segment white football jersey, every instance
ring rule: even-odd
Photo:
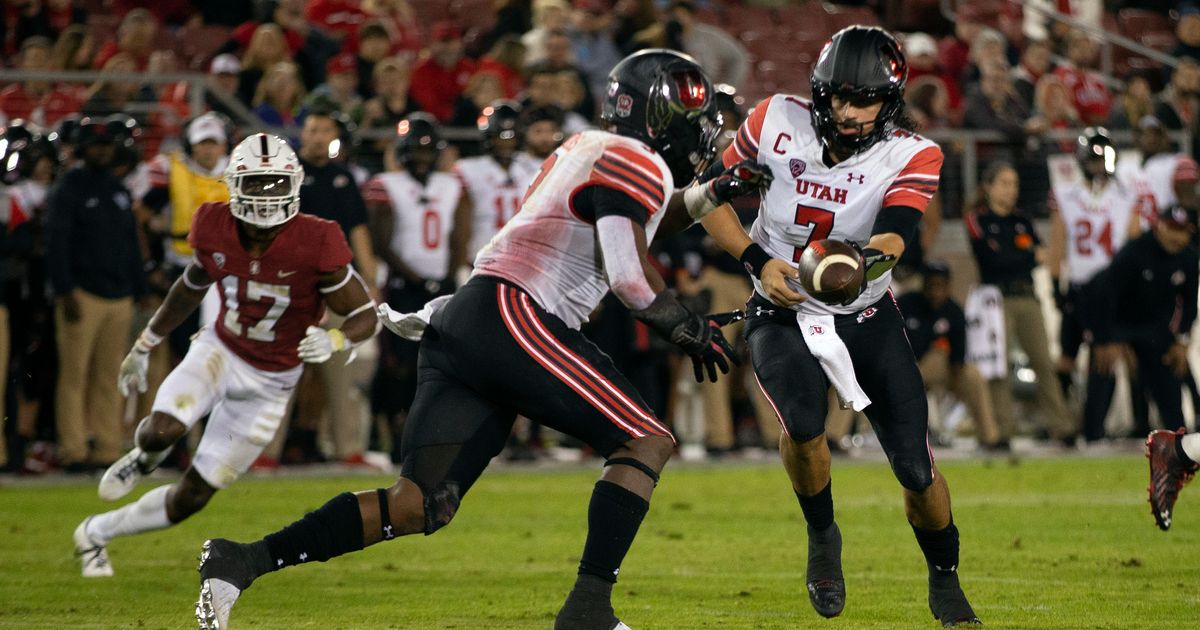
[[[823,147],[810,119],[811,101],[793,96],[777,95],[760,103],[743,123],[732,145],[723,153],[726,166],[748,158],[768,166],[775,178],[763,197],[758,217],[749,231],[752,239],[774,257],[797,262],[809,242],[830,238],[866,245],[879,211],[886,206],[909,206],[923,212],[936,190],[943,158],[941,150],[934,142],[907,131],[895,129],[884,140],[832,167],[823,163]],[[830,305],[811,298],[792,308],[805,313],[852,314],[869,306],[883,297],[891,282],[891,271],[870,283],[857,300],[848,306]],[[758,278],[752,280],[759,295],[766,295]],[[795,288],[805,295],[798,283]]]
[[[1160,210],[1176,203],[1175,182],[1180,181],[1196,181],[1200,176],[1196,162],[1190,157],[1181,153],[1159,153],[1144,160],[1138,159],[1122,160],[1118,169],[1118,176],[1125,184],[1133,189],[1139,199],[1137,211],[1145,228],[1153,224]]]
[[[462,195],[462,187],[457,177],[449,173],[433,172],[424,186],[406,171],[380,173],[368,181],[364,194],[368,202],[387,204],[392,209],[394,221],[391,249],[414,273],[427,280],[441,280],[449,275],[450,253],[450,235],[453,230],[456,210]]]
[[[472,199],[472,230],[469,251],[471,259],[520,210],[522,198],[541,166],[541,162],[524,152],[518,152],[506,170],[490,155],[479,156],[461,159],[457,162],[455,170]]]
[[[582,216],[574,206],[573,194],[589,186],[602,186],[624,192],[640,203],[647,211],[645,230],[648,241],[652,240],[673,189],[673,180],[665,161],[648,146],[637,140],[602,131],[585,131],[570,138],[545,161],[523,200],[521,210],[476,256],[474,274],[484,274],[508,280],[525,290],[545,309],[577,330],[610,289],[603,268],[592,217]]]
[[[1071,284],[1084,284],[1110,263],[1114,253],[1122,247],[1128,234],[1128,228],[1138,204],[1138,197],[1133,188],[1113,178],[1098,188],[1091,186],[1084,178],[1056,182],[1052,176],[1052,207],[1056,209],[1063,221],[1067,232],[1067,274]]]

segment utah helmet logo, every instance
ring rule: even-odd
[[[213,253],[213,259],[218,268],[220,269],[224,267],[226,258],[224,254],[220,252]]]
[[[622,94],[617,97],[616,104],[616,115],[625,119],[631,115],[634,102],[632,97],[627,94]]]
[[[797,178],[806,171],[806,162],[792,157],[789,162],[789,169],[792,177]]]

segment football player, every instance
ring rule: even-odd
[[[927,441],[927,405],[921,375],[905,335],[904,322],[889,291],[891,269],[914,233],[938,185],[943,156],[936,143],[913,133],[903,103],[908,64],[895,39],[881,28],[854,25],[837,32],[823,49],[811,75],[812,101],[780,93],[758,104],[724,154],[725,166],[750,158],[775,174],[748,235],[730,207],[720,206],[703,219],[705,227],[725,250],[741,260],[754,278],[755,291],[748,305],[746,332],[757,377],[784,427],[779,450],[808,525],[807,589],[812,606],[825,618],[841,614],[846,596],[841,561],[842,536],[834,519],[829,451],[824,433],[830,377],[814,355],[835,333],[847,349],[853,370],[842,364],[841,380],[855,377],[870,402],[865,409],[903,491],[905,512],[929,567],[929,608],[943,624],[979,622],[958,582],[959,534],[952,518],[947,483],[935,465]],[[801,292],[796,264],[808,244],[829,237],[861,246],[866,276],[858,297],[847,303],[824,303]],[[689,190],[684,195],[698,206],[689,209],[693,215],[713,210],[714,204]],[[833,324],[800,327],[798,321],[816,318]]]
[[[1138,121],[1135,136],[1137,146],[1142,155],[1141,163],[1131,163],[1121,169],[1124,177],[1135,189],[1139,197],[1139,210],[1141,229],[1146,229],[1154,223],[1161,209],[1177,204],[1194,209],[1199,209],[1200,203],[1196,194],[1196,186],[1200,179],[1200,172],[1194,159],[1186,154],[1172,151],[1171,141],[1161,121],[1152,115],[1145,115]]]
[[[1128,237],[1139,232],[1138,199],[1133,188],[1117,180],[1117,151],[1104,128],[1087,128],[1078,138],[1076,155],[1083,179],[1060,177],[1052,171],[1050,256],[1047,265],[1051,271],[1052,283],[1061,312],[1059,375],[1066,384],[1070,382],[1079,348],[1089,336],[1083,323],[1081,288],[1111,261],[1114,253],[1122,247]],[[1091,357],[1084,410],[1084,436],[1090,443],[1104,438],[1104,424],[1115,386],[1113,375],[1098,371],[1094,353]],[[1066,290],[1059,276],[1066,272]]]
[[[369,180],[364,189],[375,252],[389,269],[384,298],[392,307],[401,311],[414,311],[435,297],[453,291],[453,271],[464,264],[470,227],[470,206],[458,177],[435,169],[446,145],[440,135],[436,121],[429,114],[417,113],[399,123],[394,152],[400,170],[382,173]],[[382,340],[382,353],[372,387],[373,411],[388,416],[390,425],[396,429],[393,441],[393,461],[399,462],[399,429],[402,425],[404,412],[410,409],[416,388],[417,349],[415,344],[389,335]]]
[[[497,101],[484,109],[478,121],[478,127],[483,136],[484,155],[459,159],[454,167],[472,206],[471,238],[468,250],[468,259],[473,258],[516,213],[520,209],[521,199],[540,167],[541,161],[521,151],[522,136],[520,104],[512,101]]]
[[[610,359],[580,333],[579,327],[610,289],[641,319],[693,357],[698,379],[705,371],[712,380],[733,352],[717,326],[728,318],[706,318],[687,310],[664,286],[661,276],[647,263],[647,243],[659,230],[688,224],[688,215],[666,219],[668,198],[676,184],[687,185],[708,162],[717,125],[711,86],[694,59],[658,48],[630,55],[612,70],[602,116],[608,128],[573,135],[542,167],[518,213],[477,257],[472,278],[432,315],[427,327],[403,328],[408,319],[382,307],[388,326],[420,340],[420,385],[405,427],[401,478],[391,487],[338,496],[292,525],[247,545],[217,538],[204,543],[198,616],[202,628],[226,628],[230,610],[242,590],[265,573],[304,562],[324,561],[400,535],[435,532],[451,522],[465,494],[503,446],[517,413],[577,437],[606,459],[604,472],[594,488],[588,510],[588,532],[576,582],[555,620],[556,630],[612,630],[627,627],[615,617],[610,596],[620,566],[649,507],[649,498],[674,445],[672,435]],[[713,189],[718,196],[750,185],[730,173]]]
[[[1168,531],[1172,523],[1173,507],[1181,490],[1194,476],[1200,465],[1200,433],[1187,433],[1183,427],[1175,431],[1163,430],[1156,430],[1150,433],[1146,440],[1146,453],[1150,466],[1150,482],[1148,489],[1152,510],[1158,527],[1164,531]]]
[[[178,482],[158,487],[119,509],[85,518],[73,534],[84,578],[113,575],[106,548],[111,539],[169,527],[202,509],[217,491],[228,486],[247,470],[276,432],[302,369],[302,362],[321,363],[337,352],[364,342],[378,330],[378,320],[362,280],[350,265],[351,252],[338,224],[299,212],[299,194],[304,175],[294,151],[277,136],[257,133],[236,146],[224,175],[231,201],[206,203],[199,206],[187,237],[194,256],[120,366],[119,388],[126,397],[134,390],[146,391],[148,354],[196,309],[211,286],[217,286],[222,298],[218,323],[201,331],[184,358],[160,386],[151,415],[141,421],[135,435],[135,448],[110,466],[99,483],[99,497],[113,502],[129,493],[141,478],[155,469],[171,447],[205,415],[209,418],[191,465]],[[340,329],[318,328],[325,306],[346,318]]]

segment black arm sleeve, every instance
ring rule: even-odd
[[[628,218],[635,223],[644,227],[648,218],[647,208],[626,193],[604,186],[592,185],[577,191],[571,196],[570,205],[575,214],[584,220],[594,225],[599,218],[611,215],[622,216]]]
[[[711,165],[706,170],[699,174],[697,181],[701,183],[715,179],[725,171],[726,167],[721,159],[715,159]]]
[[[924,214],[920,210],[907,206],[886,206],[879,211],[872,229],[872,235],[895,233],[901,236],[907,246],[915,234]]]

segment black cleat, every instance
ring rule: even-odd
[[[228,628],[228,622],[232,607],[245,589],[252,583],[256,576],[250,567],[249,554],[244,551],[244,545],[220,538],[204,541],[199,566],[201,589],[195,609],[199,630],[224,630]]]
[[[612,584],[589,576],[581,575],[556,617],[553,630],[632,630],[615,616],[611,603],[611,590]]]
[[[844,608],[846,598],[844,581],[841,566],[841,553],[842,541],[839,529],[835,523],[822,532],[815,532],[811,526],[808,529],[808,557],[806,577],[806,584],[810,601],[814,609],[823,617],[830,618],[840,615]]]
[[[974,612],[959,584],[957,572],[944,572],[933,570],[930,575],[929,582],[929,605],[934,617],[946,628],[969,625],[982,625],[981,621]]]

